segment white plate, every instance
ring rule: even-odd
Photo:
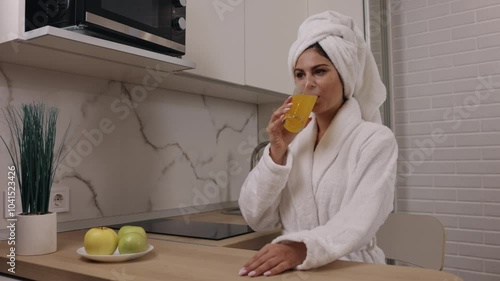
[[[120,254],[118,250],[118,248],[113,255],[93,255],[87,254],[84,247],[78,248],[77,253],[81,256],[91,260],[99,261],[104,262],[118,262],[136,259],[145,255],[154,249],[154,247],[150,244],[149,243],[148,248],[148,249],[142,252],[129,254]]]

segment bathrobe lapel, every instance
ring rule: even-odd
[[[297,220],[296,226],[299,227],[296,231],[313,229],[319,225],[318,212],[312,188],[312,175],[313,159],[314,145],[316,137],[316,124],[314,118],[309,124],[296,138],[289,148],[292,152],[288,155],[293,155],[293,167],[289,177],[287,188],[290,193],[293,207],[296,213],[295,219]]]
[[[321,180],[334,161],[335,161],[342,147],[347,139],[358,125],[362,123],[361,114],[356,99],[349,99],[341,108],[335,117],[315,149],[313,157],[312,174],[312,181],[313,191],[316,196]]]
[[[345,141],[355,128],[362,122],[361,115],[358,104],[354,99],[350,99],[341,108],[327,130],[315,150],[314,147],[317,134],[317,126],[314,118],[310,123],[296,138],[290,147],[291,153],[288,155],[293,155],[293,167],[289,177],[287,188],[290,193],[289,200],[296,212],[295,218],[297,221],[296,226],[301,228],[294,231],[309,230],[319,226],[319,216],[317,204],[317,198],[322,196],[321,192],[317,194],[321,180],[336,158]],[[291,206],[282,206],[288,208]]]

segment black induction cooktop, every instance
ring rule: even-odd
[[[168,219],[157,219],[134,222],[110,226],[111,228],[118,229],[125,225],[131,225],[143,227],[147,233],[163,234],[196,238],[215,240],[219,240],[245,234],[254,232],[248,225],[226,224],[222,223],[202,222],[179,219]]]

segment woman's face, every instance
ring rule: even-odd
[[[313,48],[309,48],[300,55],[297,61],[294,71],[294,79],[297,87],[306,93],[318,96],[317,101],[313,109],[313,111],[317,116],[326,114],[334,116],[344,102],[343,93],[343,86],[339,75],[336,69],[330,60],[321,55]]]

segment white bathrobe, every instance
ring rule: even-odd
[[[295,268],[302,270],[318,267],[339,259],[375,263],[385,263],[385,257],[381,249],[376,246],[375,234],[393,208],[393,204],[397,154],[397,144],[392,131],[383,125],[363,121],[358,103],[352,98],[344,103],[315,149],[314,145],[317,133],[317,127],[314,119],[294,140],[290,145],[287,153],[285,165],[276,165],[269,155],[269,145],[265,148],[263,156],[244,182],[239,199],[239,205],[246,221],[256,231],[273,229],[282,224],[284,234],[275,239],[272,243],[285,243],[289,241],[304,242],[307,248],[307,256],[303,263]]]

